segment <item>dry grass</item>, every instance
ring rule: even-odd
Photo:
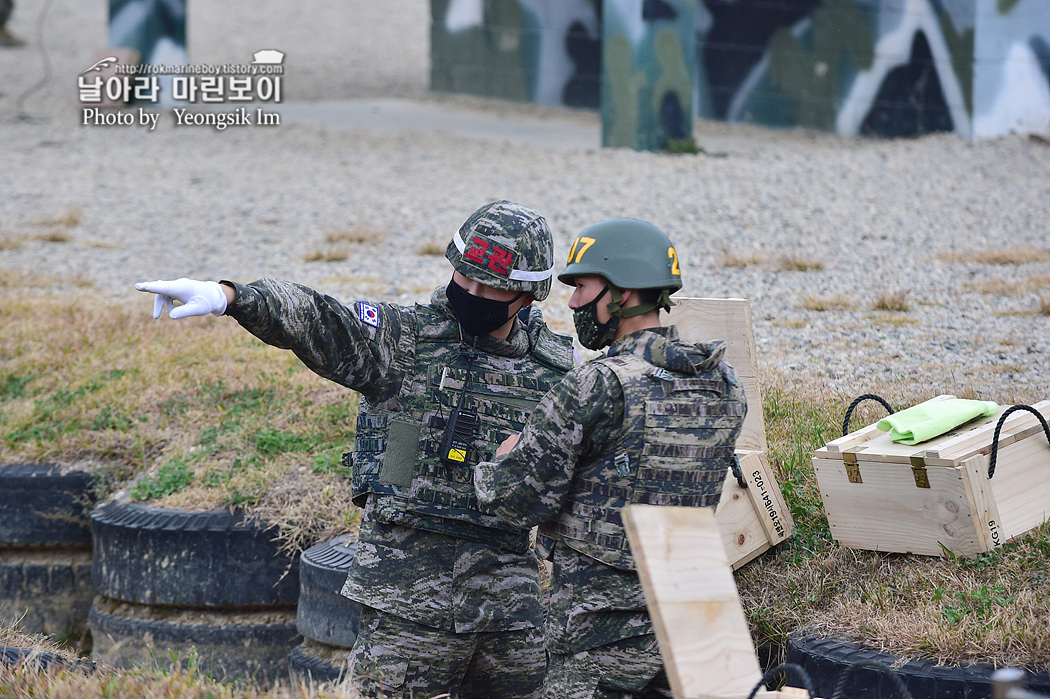
[[[0,251],[21,249],[25,241],[25,236],[19,235],[4,234],[0,236]]]
[[[1016,246],[992,250],[956,251],[940,254],[938,258],[950,263],[977,263],[993,265],[1018,265],[1050,261],[1050,251],[1030,246]]]
[[[35,239],[43,242],[58,243],[66,243],[72,241],[72,236],[64,229],[54,229],[34,236]]]
[[[985,280],[980,282],[968,285],[968,287],[985,294],[1006,295],[1017,295],[1039,291],[1050,288],[1050,274],[1043,273],[1025,276],[1018,278]]]
[[[1038,313],[1045,316],[1050,316],[1050,296],[1041,296],[1039,300],[1038,307]]]
[[[818,259],[807,257],[797,254],[792,255],[785,257],[780,260],[780,269],[783,271],[798,271],[802,272],[813,271],[818,271],[824,269],[824,262]]]
[[[28,699],[80,699],[88,697],[108,698],[131,697],[146,699],[360,699],[361,695],[355,690],[329,686],[311,686],[284,681],[269,687],[244,682],[224,684],[206,678],[191,661],[188,668],[158,669],[133,669],[121,670],[99,666],[94,671],[63,668],[56,665],[43,671],[30,660],[13,666],[0,665],[0,696]]]
[[[43,227],[58,227],[67,229],[79,226],[81,222],[82,212],[79,206],[73,206],[70,207],[63,213],[51,218],[35,221],[33,225]]]
[[[363,224],[358,224],[346,229],[330,231],[325,234],[325,242],[330,245],[347,244],[369,244],[382,242],[387,236],[389,232],[387,228]]]
[[[813,452],[840,434],[844,410],[854,396],[837,396],[800,387],[786,389],[787,383],[775,377],[764,382],[763,394],[770,459],[797,527],[791,539],[736,572],[737,586],[757,644],[781,647],[787,636],[801,631],[843,638],[867,647],[911,658],[924,658],[954,664],[976,660],[1024,666],[1036,670],[1050,670],[1050,595],[1045,594],[1050,578],[1050,524],[975,559],[942,558],[856,551],[839,546],[831,538],[811,463]],[[898,409],[933,397],[934,392],[912,384],[887,386],[880,394]],[[874,401],[865,401],[852,416],[851,431],[884,417],[886,411]],[[1005,404],[1038,400],[1037,396],[1021,395],[999,396],[981,396]]]
[[[351,248],[356,245],[378,243],[385,239],[389,231],[385,228],[363,224],[359,224],[346,229],[335,230],[326,232],[324,236],[324,248],[305,254],[303,258],[305,262],[340,262],[350,258]]]
[[[824,295],[808,294],[801,297],[800,302],[801,306],[808,310],[823,312],[830,311],[848,311],[855,308],[856,304],[854,299],[845,295]]]
[[[425,256],[443,256],[447,247],[447,243],[423,243],[417,250],[417,254]]]
[[[740,253],[727,250],[723,250],[718,253],[719,264],[722,266],[734,268],[741,268],[761,264],[768,260],[768,255],[759,251],[751,251]]]
[[[901,312],[905,312],[910,311],[911,307],[907,297],[907,291],[883,291],[876,299],[872,306],[872,310],[880,311]]]
[[[341,246],[337,246],[327,249],[310,252],[303,256],[304,262],[324,262],[328,263],[344,261],[349,258],[349,250]]]

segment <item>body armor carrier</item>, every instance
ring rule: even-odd
[[[376,408],[361,398],[352,463],[353,500],[361,507],[370,493],[375,496],[374,511],[378,520],[493,544],[522,553],[529,547],[529,531],[506,525],[479,504],[473,484],[473,463],[491,458],[502,441],[513,432],[521,432],[531,410],[573,365],[571,341],[548,330],[536,312],[530,319],[531,350],[520,358],[493,356],[462,345],[458,324],[431,308],[417,305],[415,366],[409,367],[399,396],[400,410],[389,411]],[[460,404],[466,413],[477,413],[477,424],[464,450],[457,452],[452,460],[442,458],[441,448],[448,420]]]
[[[540,533],[564,542],[571,547],[616,568],[631,570],[635,568],[622,519],[622,508],[632,503],[694,507],[716,507],[728,469],[734,463],[734,450],[746,410],[745,396],[732,370],[726,366],[692,377],[659,368],[636,356],[624,355],[600,360],[616,374],[624,393],[625,403],[622,437],[605,453],[592,463],[581,464],[570,485],[568,498],[557,518],[540,526]]]

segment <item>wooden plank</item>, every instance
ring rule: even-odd
[[[758,375],[750,303],[748,299],[728,298],[674,298],[675,304],[668,316],[668,322],[677,326],[682,339],[689,342],[702,342],[720,339],[727,343],[726,361],[734,367],[747,395],[748,411],[741,436],[737,443],[737,448],[756,451],[766,451],[767,445],[763,414],[761,392],[757,379]]]
[[[631,505],[623,511],[628,536],[673,693],[677,699],[695,699],[748,694],[761,678],[761,672],[714,513],[711,508],[692,508]]]

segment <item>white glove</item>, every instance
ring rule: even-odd
[[[225,312],[227,305],[227,298],[219,283],[212,281],[199,281],[185,278],[172,281],[162,280],[136,283],[135,288],[140,291],[156,294],[154,301],[153,318],[160,318],[164,308],[168,309],[170,319],[176,319],[191,316],[200,316],[210,313],[218,317]],[[182,305],[176,307],[173,302],[179,300]]]

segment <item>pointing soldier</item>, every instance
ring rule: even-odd
[[[155,293],[155,318],[167,307],[172,318],[210,313],[230,315],[263,342],[293,351],[313,372],[361,393],[350,482],[356,504],[364,508],[358,547],[342,593],[362,605],[361,631],[349,656],[348,678],[367,696],[526,697],[538,696],[545,668],[537,559],[530,547],[528,530],[504,523],[479,505],[472,482],[473,464],[492,455],[507,436],[522,429],[529,410],[574,363],[570,339],[550,332],[537,309],[519,310],[547,297],[554,265],[552,235],[543,216],[519,204],[498,200],[475,211],[454,235],[445,253],[455,269],[449,284],[434,291],[429,303],[409,307],[360,301],[347,305],[301,285],[266,278],[247,285],[232,282],[160,281],[137,284],[138,290]]]
[[[621,509],[632,503],[706,507],[716,506],[746,411],[745,396],[732,368],[723,361],[724,341],[690,344],[680,341],[675,326],[660,327],[659,311],[671,309],[670,294],[682,287],[677,252],[665,234],[650,223],[632,219],[612,219],[586,228],[572,245],[567,266],[558,279],[576,288],[569,302],[581,345],[595,350],[608,347],[606,355],[571,371],[535,408],[519,438],[508,438],[493,460],[477,464],[474,481],[481,501],[508,523],[524,527],[539,525],[538,546],[554,565],[546,632],[550,662],[542,696],[549,699],[672,696],[623,524]]]

